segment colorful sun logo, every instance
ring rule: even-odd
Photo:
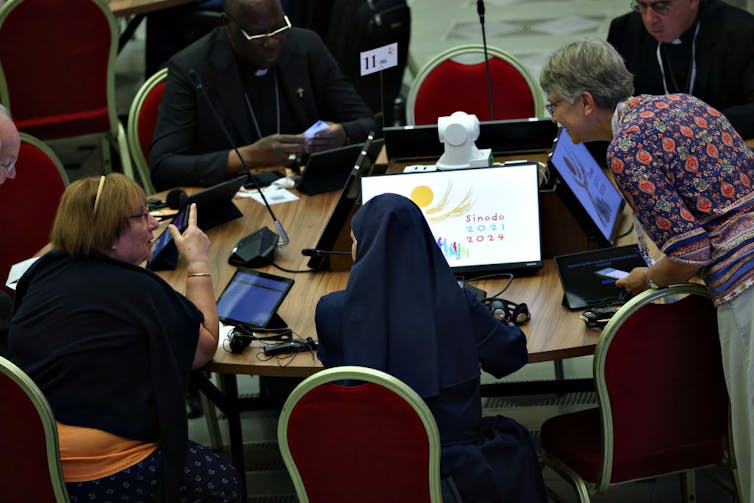
[[[434,198],[434,194],[431,188],[425,185],[421,185],[414,188],[411,193],[410,198],[415,204],[421,208],[424,208],[431,204]]]

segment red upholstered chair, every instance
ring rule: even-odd
[[[28,503],[69,502],[60,461],[57,429],[53,413],[45,397],[36,385],[22,370],[6,359],[0,357],[0,401],[3,405],[3,411],[0,416],[0,494],[4,503]]]
[[[436,124],[438,117],[447,116],[456,111],[463,111],[477,116],[480,121],[490,120],[490,113],[483,45],[463,45],[446,51],[436,56],[421,69],[414,79],[407,97],[406,110],[407,124]],[[517,119],[543,116],[543,98],[536,82],[527,69],[511,54],[493,47],[488,47],[488,53],[495,113],[494,120]]]
[[[657,290],[648,290],[630,300],[614,316],[602,332],[595,351],[594,371],[599,407],[549,418],[541,427],[541,439],[545,454],[545,463],[575,484],[581,502],[590,502],[590,496],[616,484],[680,472],[686,501],[696,501],[694,493],[694,469],[726,461],[726,442],[728,430],[728,398],[724,381],[715,309],[705,289],[701,285],[688,283]],[[668,303],[655,303],[664,299]]]
[[[131,105],[128,119],[127,134],[129,147],[138,173],[147,194],[151,194],[155,192],[151,181],[148,155],[157,122],[159,106],[163,98],[167,69],[162,69],[150,77],[139,89]]]
[[[439,465],[440,453],[439,433],[433,416],[425,403],[412,389],[396,378],[380,371],[363,367],[345,366],[325,370],[306,379],[290,395],[283,407],[278,424],[278,442],[300,502],[368,502],[408,501],[415,503],[441,501]],[[334,382],[343,380],[362,381],[351,386]]]
[[[21,132],[21,143],[15,171],[17,177],[5,181],[0,187],[0,231],[3,237],[3,243],[0,247],[0,282],[4,287],[10,266],[32,256],[50,241],[50,233],[60,199],[69,181],[61,163],[49,147],[27,134]]]
[[[8,107],[19,130],[46,141],[55,139],[100,135],[105,173],[111,170],[111,146],[119,152],[123,173],[133,178],[124,130],[116,115],[114,78],[118,30],[113,16],[104,0],[8,0],[0,9],[0,101]]]

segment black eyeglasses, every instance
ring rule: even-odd
[[[664,15],[668,13],[673,3],[673,0],[664,0],[652,3],[634,0],[632,0],[631,5],[632,10],[644,14],[651,8],[654,12],[660,15]]]
[[[241,27],[237,20],[232,16],[226,12],[225,13],[226,16],[235,22],[243,36],[249,41],[267,39],[273,37],[279,36],[286,31],[291,28],[291,24],[288,17],[285,15],[283,16],[284,26],[283,26],[272,31],[266,33],[254,34],[249,34],[245,29]]]
[[[565,101],[565,98],[561,98],[552,103],[545,104],[545,108],[550,115],[551,116],[553,115],[558,106],[561,102]]]

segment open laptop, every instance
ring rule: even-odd
[[[244,175],[220,183],[205,189],[188,197],[186,207],[195,202],[197,206],[197,226],[204,231],[232,220],[243,216],[241,212],[233,202],[233,198],[243,184],[249,181],[248,176]]]
[[[313,153],[309,157],[298,184],[297,189],[304,194],[311,195],[338,190],[343,187],[357,159],[365,144],[360,143]],[[381,139],[377,139],[370,142],[367,152],[371,160],[375,160],[385,142]]]
[[[331,251],[348,218],[361,194],[361,178],[371,175],[374,167],[374,162],[379,151],[373,157],[369,154],[374,135],[370,134],[346,178],[339,198],[315,246],[316,249]],[[327,256],[312,256],[306,265],[316,271],[324,268],[328,265]]]
[[[562,304],[572,310],[585,309],[591,307],[608,304],[622,304],[629,298],[626,290],[615,286],[615,279],[605,277],[599,272],[609,268],[630,272],[633,268],[646,266],[637,245],[625,246],[601,249],[580,253],[558,256],[554,258],[555,265],[560,278],[564,293]]]
[[[574,144],[565,128],[561,128],[556,138],[549,156],[550,164],[557,174],[559,183],[557,189],[560,197],[578,219],[586,231],[597,237],[597,241],[604,246],[614,246],[624,206],[624,199],[584,144]]]

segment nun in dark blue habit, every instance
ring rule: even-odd
[[[318,355],[324,366],[359,365],[385,371],[404,381],[422,396],[432,411],[439,429],[442,446],[441,469],[444,482],[452,482],[464,502],[546,502],[546,495],[540,469],[528,432],[513,420],[500,416],[483,418],[480,395],[480,367],[499,378],[515,371],[527,362],[526,338],[518,327],[503,325],[467,290],[461,289],[436,243],[420,209],[410,199],[394,194],[384,194],[369,201],[357,212],[352,221],[354,262],[346,289],[325,296],[319,301],[316,312],[316,324],[319,340]]]

